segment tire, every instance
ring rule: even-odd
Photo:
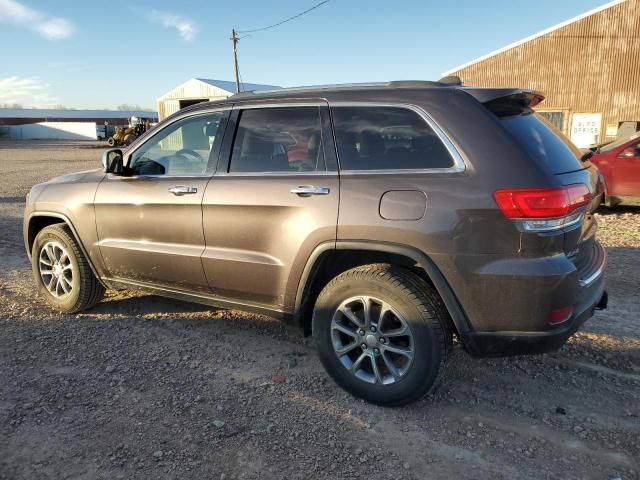
[[[56,224],[43,228],[35,238],[32,249],[32,271],[40,295],[54,310],[66,313],[74,313],[90,308],[98,303],[103,297],[105,290],[93,273],[78,243],[67,225],[63,224]]]
[[[386,264],[371,264],[349,270],[337,276],[326,285],[317,298],[312,319],[312,335],[322,364],[338,385],[354,395],[375,404],[386,406],[397,406],[413,402],[424,396],[435,386],[442,375],[446,361],[452,348],[451,320],[441,299],[433,287],[417,275],[407,269]],[[366,303],[371,313],[369,323],[365,322],[364,307]],[[386,310],[380,320],[379,313]],[[358,363],[363,354],[365,359]],[[400,356],[395,351],[404,352]]]
[[[115,146],[116,142],[114,138],[113,137],[109,137],[107,141],[108,145],[112,147]]]

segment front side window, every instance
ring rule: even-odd
[[[133,153],[129,166],[133,175],[201,175],[206,174],[211,150],[219,132],[221,134],[227,112],[215,112],[206,114],[193,116],[181,119],[160,131]]]
[[[349,106],[341,107],[331,107],[341,170],[383,170],[449,168],[454,165],[454,161],[446,147],[434,131],[419,114],[407,108],[382,106],[368,107]]]
[[[271,108],[249,109],[243,110],[240,115],[229,168],[229,172],[305,172],[324,171],[325,167],[321,133],[320,112],[318,107],[269,107]]]

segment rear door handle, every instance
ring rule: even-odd
[[[167,190],[177,196],[181,196],[187,194],[194,194],[198,191],[197,187],[189,186],[175,186]]]
[[[323,195],[327,195],[330,193],[330,189],[327,187],[302,186],[301,186],[289,190],[291,193],[296,194],[300,196]]]

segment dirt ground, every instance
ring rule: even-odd
[[[101,305],[81,315],[54,315],[36,298],[29,265],[24,252],[21,230],[24,197],[31,185],[63,173],[98,167],[102,144],[95,142],[0,142],[0,475],[0,479],[73,478],[277,479],[340,478],[398,479],[638,479],[640,466],[640,209],[624,208],[600,213],[600,236],[609,253],[608,284],[611,308],[599,313],[559,352],[542,356],[477,360],[456,348],[440,386],[433,394],[409,407],[393,409],[372,406],[343,392],[326,376],[309,342],[299,330],[265,317],[213,309],[133,292],[109,292]]]

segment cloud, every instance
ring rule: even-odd
[[[57,103],[58,99],[49,94],[49,84],[44,83],[39,77],[25,77],[11,76],[4,78],[0,78],[0,104],[20,104],[27,107],[36,107],[43,108],[50,107]]]
[[[192,20],[177,14],[168,12],[160,11],[153,9],[152,10],[139,12],[150,22],[161,25],[166,28],[175,28],[183,39],[188,42],[193,41],[198,33],[198,29]]]
[[[54,17],[42,12],[29,8],[14,0],[0,0],[0,21],[4,21],[29,28],[35,31],[44,37],[50,40],[58,40],[66,38],[72,35],[74,31],[74,27],[72,23],[66,19],[59,17]]]

